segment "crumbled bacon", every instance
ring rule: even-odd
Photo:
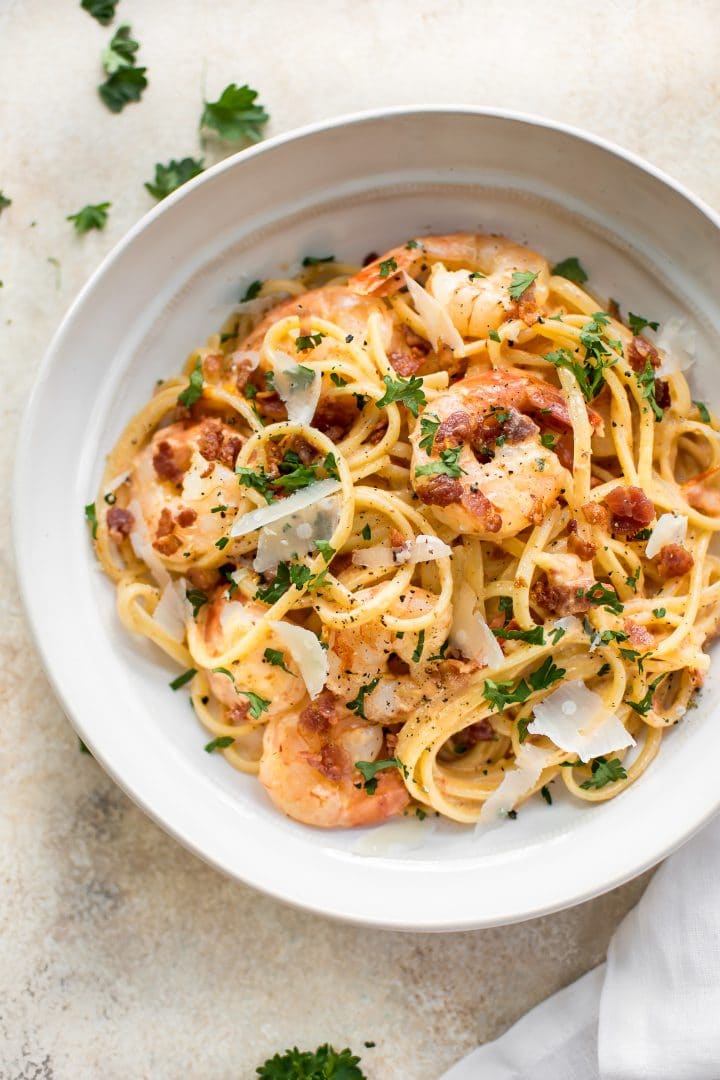
[[[669,544],[662,547],[660,551],[653,561],[661,578],[673,578],[682,576],[690,571],[694,564],[693,555],[679,544]]]
[[[174,533],[175,523],[173,519],[172,513],[168,508],[164,508],[161,513],[156,530],[156,538],[152,546],[159,552],[164,555],[169,556],[174,555],[181,545],[181,541]]]
[[[153,465],[158,476],[162,479],[166,479],[176,484],[180,483],[190,464],[192,453],[190,447],[184,444],[175,446],[166,440],[162,440],[158,445],[153,458]]]
[[[656,403],[663,410],[670,408],[671,404],[671,397],[669,384],[667,380],[660,379],[656,379],[654,383],[654,390]]]
[[[607,493],[604,501],[612,516],[612,530],[617,533],[631,535],[648,526],[655,517],[655,510],[652,502],[638,486],[619,486]]]
[[[245,722],[251,705],[250,699],[246,699],[229,707],[227,714],[227,718],[226,722],[231,725],[239,725]]]
[[[333,694],[325,689],[304,709],[299,718],[298,727],[300,733],[307,742],[318,736],[327,735],[337,718],[335,705],[336,700]]]
[[[512,444],[520,442],[538,433],[539,429],[532,419],[511,406],[508,409],[509,416],[502,426],[502,432],[505,437],[507,442]]]
[[[288,443],[288,449],[296,453],[303,464],[308,465],[317,459],[318,453],[313,446],[300,436],[293,436]]]
[[[107,513],[106,518],[108,529],[113,539],[119,540],[130,535],[134,523],[134,518],[132,513],[128,510],[114,505]]]
[[[349,756],[341,746],[331,743],[325,743],[318,753],[307,753],[303,755],[308,764],[328,779],[335,782],[339,782],[351,775],[352,767]]]
[[[242,438],[225,430],[220,420],[208,418],[202,422],[198,445],[199,453],[209,462],[218,462],[230,468],[234,468],[236,458],[242,446]]]
[[[645,338],[638,336],[633,336],[626,355],[631,368],[636,372],[640,372],[644,370],[649,360],[653,368],[659,367],[661,362],[660,356],[656,348]]]
[[[196,588],[208,594],[214,589],[219,582],[219,578],[217,570],[204,568],[189,568],[186,575],[191,585]]]
[[[454,447],[469,440],[473,432],[473,425],[470,415],[464,411],[458,410],[450,414],[442,420],[435,434],[434,445],[438,450]]]
[[[624,620],[624,629],[633,648],[638,649],[643,649],[654,644],[654,639],[651,633],[642,625],[628,618]]]
[[[577,556],[584,561],[590,561],[596,555],[597,549],[596,545],[589,541],[583,539],[574,532],[568,538],[567,546],[569,551]]]
[[[340,441],[346,436],[358,414],[358,407],[355,399],[346,395],[332,398],[326,397],[320,399],[313,420],[313,425],[327,436],[331,441],[336,443]]]
[[[405,543],[405,539],[402,533],[394,527],[392,527],[389,534],[390,544],[393,549],[402,548]]]
[[[541,578],[533,584],[531,591],[531,598],[534,603],[544,608],[550,612],[561,616],[572,615],[585,612],[590,609],[591,603],[585,596],[585,590],[572,586],[566,585],[552,584],[545,578]]]
[[[463,494],[463,487],[459,480],[443,474],[436,474],[428,477],[416,488],[419,498],[426,504],[444,507],[461,501]]]
[[[396,372],[405,377],[412,375],[422,366],[431,348],[429,343],[423,338],[413,332],[410,327],[403,325],[400,332],[405,341],[404,345],[388,354],[388,358]]]
[[[272,422],[279,422],[287,419],[287,412],[284,404],[275,392],[258,393],[253,402],[255,408],[260,416],[265,420]]]
[[[463,507],[475,517],[482,520],[485,531],[493,533],[500,531],[502,524],[502,517],[487,497],[479,490],[470,490],[463,493],[461,500]]]
[[[458,733],[458,738],[462,740],[462,744],[466,747],[469,748],[482,741],[489,741],[495,738],[495,732],[488,718],[470,725]]]
[[[588,523],[596,525],[606,529],[610,526],[610,512],[606,506],[598,502],[590,501],[582,506],[583,515]]]
[[[223,354],[210,354],[202,359],[202,371],[204,378],[217,381],[221,376],[223,372],[224,362],[225,359]]]
[[[191,508],[182,508],[176,513],[175,520],[177,525],[183,528],[186,528],[192,525],[197,519],[197,512]]]

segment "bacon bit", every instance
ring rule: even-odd
[[[219,583],[219,577],[218,573],[215,569],[199,568],[189,568],[186,575],[192,586],[209,594]]]
[[[258,413],[262,418],[271,422],[279,422],[287,419],[287,414],[286,407],[277,394],[274,391],[269,393],[258,393],[254,401],[254,405]]]
[[[474,723],[457,733],[466,747],[471,747],[482,741],[489,741],[495,739],[495,732],[492,725],[488,719],[484,719]]]
[[[670,544],[662,547],[657,556],[652,560],[656,567],[660,577],[665,578],[681,577],[692,569],[694,562],[693,555],[679,544]]]
[[[575,534],[571,534],[568,539],[567,546],[569,551],[577,556],[584,561],[589,561],[593,559],[597,552],[597,548],[595,544],[583,539]]]
[[[304,465],[308,465],[316,460],[318,452],[313,446],[300,436],[293,436],[288,443],[288,449],[294,451],[298,456]]]
[[[655,399],[659,407],[664,410],[670,408],[671,404],[671,397],[669,384],[666,380],[660,379],[655,379],[654,386]]]
[[[569,471],[573,472],[574,456],[574,435],[570,432],[563,434],[556,443],[554,448],[561,465]]]
[[[403,325],[399,331],[405,340],[405,345],[389,354],[388,359],[397,372],[406,377],[415,373],[422,365],[430,351],[430,345],[425,339],[414,333],[410,327]]]
[[[236,726],[245,722],[251,705],[250,699],[231,705],[228,710],[226,723]]]
[[[338,442],[342,440],[350,429],[358,414],[358,407],[354,398],[345,395],[332,398],[321,398],[316,409],[313,420],[313,425],[326,435],[333,442]]]
[[[156,533],[156,538],[152,546],[159,552],[164,555],[169,556],[174,555],[181,545],[180,539],[174,535],[175,524],[171,512],[168,508],[164,508],[161,513],[158,523]]]
[[[561,616],[570,615],[586,612],[590,609],[591,603],[584,595],[578,596],[576,587],[548,583],[546,578],[541,578],[531,587],[531,598],[534,603],[550,612]]]
[[[660,356],[656,348],[645,338],[638,336],[633,336],[626,355],[631,368],[636,372],[640,372],[644,370],[649,359],[653,368],[659,367],[661,362]]]
[[[163,440],[159,444],[153,458],[153,465],[159,478],[168,480],[175,484],[179,484],[185,472],[189,467],[192,455],[190,447],[186,445],[173,446],[168,440]]]
[[[194,509],[188,508],[182,508],[176,513],[175,520],[178,526],[185,528],[191,526],[196,520],[198,515]]]
[[[113,539],[118,540],[127,537],[130,533],[134,524],[134,519],[133,515],[129,510],[115,506],[107,511],[106,518],[108,529]]]
[[[508,443],[514,444],[523,441],[539,432],[539,428],[530,417],[526,416],[510,405],[507,411],[509,412],[509,418],[502,426],[502,432]]]
[[[434,445],[439,449],[451,448],[469,440],[474,433],[474,427],[470,415],[463,411],[459,410],[449,414],[440,424],[435,435]],[[497,433],[499,435],[499,424]]]
[[[405,539],[400,531],[393,527],[392,526],[389,536],[391,547],[395,549],[402,548],[405,544]]]
[[[304,709],[299,718],[298,729],[305,741],[309,743],[316,741],[318,736],[327,735],[333,725],[337,720],[335,695],[325,690]]]
[[[535,285],[531,284],[511,306],[511,309],[514,306],[517,316],[528,325],[532,325],[538,318],[537,304],[535,296]]]
[[[209,462],[218,462],[231,469],[234,468],[236,458],[242,446],[243,441],[240,436],[228,433],[219,419],[207,419],[202,422],[198,446],[199,453]]]
[[[389,757],[395,756],[395,753],[399,738],[399,733],[387,733],[385,738],[387,753]]]
[[[694,477],[682,486],[683,493],[690,506],[710,516],[720,516],[720,488],[707,486],[705,482],[720,478],[720,468],[714,468]]]
[[[654,639],[651,633],[642,625],[628,618],[624,620],[624,628],[633,647],[639,649],[654,645]]]
[[[458,479],[441,474],[437,474],[429,477],[423,484],[418,486],[417,493],[423,503],[444,507],[461,501],[463,494],[462,485]]]
[[[225,358],[223,354],[211,354],[202,359],[202,372],[205,379],[216,380],[220,378],[223,372]]]
[[[582,506],[583,515],[588,523],[600,526],[601,528],[608,529],[610,524],[610,513],[606,506],[598,502],[590,501]]]
[[[604,500],[612,515],[612,530],[618,533],[632,535],[648,525],[655,517],[655,510],[652,502],[645,494],[641,488],[633,486],[618,486],[610,491]]]
[[[469,511],[472,515],[483,520],[484,530],[493,533],[500,531],[502,524],[502,517],[487,497],[479,490],[475,491],[470,490],[462,494],[461,502],[463,507]],[[434,477],[431,479],[442,479],[442,477]]]
[[[315,754],[306,752],[302,755],[309,765],[314,768],[328,779],[334,782],[339,782],[351,775],[352,767],[348,754],[338,744],[328,743],[321,747],[320,752]]]

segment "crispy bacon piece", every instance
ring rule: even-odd
[[[191,526],[196,520],[198,515],[194,509],[184,507],[179,510],[175,516],[175,520],[178,526],[185,528]]]
[[[340,441],[346,436],[358,414],[358,408],[355,399],[347,396],[331,398],[321,398],[316,409],[313,420],[313,425],[326,435],[331,441],[336,443]]]
[[[606,506],[598,502],[590,501],[582,506],[582,510],[585,518],[591,524],[597,525],[605,529],[609,528],[610,522],[610,512]]]
[[[577,528],[577,521],[571,520],[568,525],[571,534],[568,538],[567,545],[569,551],[577,556],[583,561],[589,561],[593,559],[597,552],[597,546],[589,541],[582,539],[570,526],[575,525]]]
[[[662,547],[660,551],[653,561],[661,578],[673,578],[682,576],[690,571],[694,564],[693,555],[679,544],[669,544]]]
[[[578,588],[574,586],[552,584],[545,578],[541,578],[531,587],[531,598],[535,604],[546,609],[551,613],[562,616],[573,615],[586,612],[590,609],[591,604],[584,594],[578,597]]]
[[[400,332],[406,344],[400,348],[389,353],[388,358],[396,372],[405,377],[414,374],[422,365],[430,351],[430,345],[426,340],[414,333],[411,328],[403,325]]]
[[[652,502],[639,487],[631,486],[618,486],[610,491],[604,500],[612,516],[611,526],[613,532],[631,535],[648,526],[655,517],[655,510]]]
[[[639,650],[654,645],[654,639],[651,633],[642,625],[628,618],[624,620],[624,628],[632,647]]]
[[[339,782],[352,774],[352,766],[349,756],[341,746],[332,743],[328,743],[322,746],[318,753],[307,753],[303,755],[308,764],[314,768],[328,779],[334,782]]]
[[[245,722],[252,702],[248,698],[229,707],[227,714],[227,723],[231,725],[239,725]]]
[[[238,435],[230,435],[218,419],[208,418],[202,422],[200,436],[198,442],[198,449],[201,455],[209,462],[218,462],[231,469],[234,468],[236,458],[242,446],[242,438]]]
[[[156,538],[152,546],[159,552],[164,555],[169,556],[174,555],[181,545],[181,540],[174,533],[175,523],[173,519],[172,513],[167,507],[162,510],[158,523],[156,533]]]
[[[184,474],[189,467],[192,455],[191,447],[184,445],[173,445],[168,440],[164,440],[159,443],[153,458],[153,465],[157,474],[160,479],[166,479],[175,484],[181,483]]]
[[[626,355],[632,369],[638,373],[644,370],[649,359],[653,368],[659,368],[661,361],[660,356],[656,348],[646,339],[640,336],[633,336]]]
[[[219,576],[216,569],[200,568],[194,567],[188,569],[186,576],[190,583],[194,588],[199,589],[208,594],[219,584]]]
[[[307,743],[317,742],[317,738],[328,734],[332,726],[337,720],[335,695],[324,689],[301,713],[298,724],[298,730]]]
[[[423,503],[444,507],[461,501],[463,493],[462,485],[458,479],[442,474],[427,476],[422,485],[418,485],[417,493]]]
[[[538,432],[539,428],[532,419],[511,406],[508,408],[509,418],[502,424],[502,433],[505,437],[508,443],[514,444],[523,441]]]
[[[482,518],[485,530],[492,533],[499,532],[503,524],[501,515],[482,491],[472,489],[463,493],[461,501],[463,506],[473,515],[478,518]]]
[[[473,424],[470,415],[462,410],[458,410],[449,414],[440,424],[435,435],[434,447],[440,450],[454,447],[469,440],[473,434]]]
[[[489,741],[495,739],[495,732],[488,718],[470,725],[458,733],[458,738],[462,740],[462,744],[466,747],[469,748],[482,741]]]
[[[654,383],[655,400],[660,408],[664,410],[670,408],[671,404],[671,397],[669,384],[666,380],[660,379],[656,379]]]
[[[275,392],[258,393],[253,402],[254,407],[262,418],[270,422],[279,422],[287,419],[287,412],[284,404]]]
[[[134,517],[130,510],[114,506],[107,511],[106,518],[108,529],[112,538],[117,541],[130,535],[134,523]]]

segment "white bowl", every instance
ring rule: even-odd
[[[400,850],[384,834],[312,830],[284,818],[270,805],[256,779],[234,772],[221,757],[202,753],[206,738],[184,696],[167,688],[175,670],[147,644],[132,641],[116,619],[113,588],[96,566],[83,519],[83,505],[95,495],[104,456],[128,419],[150,394],[156,379],[177,372],[189,350],[220,326],[247,284],[313,252],[357,259],[414,235],[463,229],[504,232],[555,259],[577,254],[590,273],[593,288],[654,319],[686,314],[699,329],[699,359],[691,378],[696,394],[720,408],[716,369],[720,251],[717,216],[659,172],[607,144],[545,121],[466,108],[417,108],[350,117],[282,136],[217,165],[151,211],[102,264],[74,303],[45,358],[21,433],[14,498],[16,555],[26,606],[48,676],[84,741],[124,790],[172,835],[221,870],[288,902],[352,922],[417,930],[452,930],[504,924],[575,904],[625,881],[658,861],[704,823],[720,806],[720,724],[712,703],[718,677],[711,675],[699,708],[665,739],[659,757],[638,782],[615,801],[595,806],[535,801],[514,820],[481,834],[449,823],[400,821]]]

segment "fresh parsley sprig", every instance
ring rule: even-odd
[[[360,687],[356,696],[353,700],[346,703],[347,708],[363,719],[367,719],[365,715],[364,708],[365,698],[373,691],[380,681],[378,676],[370,682]]]
[[[98,21],[101,25],[106,26],[111,23],[115,15],[115,10],[119,0],[81,0],[81,8],[87,12]]]
[[[145,183],[145,187],[152,196],[159,201],[165,198],[189,180],[200,174],[204,168],[204,159],[197,160],[189,157],[179,160],[171,160],[165,165],[156,162],[154,180]]]
[[[415,376],[407,378],[400,377],[396,380],[388,376],[383,376],[386,390],[383,396],[375,402],[378,409],[396,402],[405,405],[415,418],[419,417],[419,407],[426,405],[426,399],[423,389],[423,379]]]
[[[458,464],[459,456],[462,450],[462,444],[455,447],[440,451],[439,460],[435,460],[425,465],[419,466],[415,469],[415,476],[418,477],[426,475],[443,474],[453,478],[458,478],[465,472]]]
[[[363,787],[368,795],[373,795],[376,791],[378,784],[377,773],[392,768],[397,768],[401,769],[406,777],[408,775],[406,766],[398,757],[384,759],[371,762],[367,761],[359,761],[355,762],[355,766],[362,775],[364,779]]]
[[[584,284],[588,279],[588,275],[580,263],[577,257],[572,256],[562,260],[551,269],[551,274],[557,276],[563,277],[580,285]]]
[[[522,295],[531,287],[539,275],[539,271],[534,273],[529,271],[514,271],[508,288],[510,296],[514,300],[519,300]]]
[[[504,710],[508,705],[523,703],[532,693],[548,688],[565,676],[566,670],[556,666],[550,657],[547,657],[540,667],[530,674],[527,681],[523,678],[515,687],[511,681],[499,682],[492,680],[484,680],[484,698],[498,711]]]
[[[178,395],[177,400],[179,404],[189,408],[195,404],[201,396],[203,391],[203,381],[202,364],[199,356],[189,378],[188,387]]]
[[[110,111],[120,113],[128,103],[139,101],[148,83],[146,76],[147,68],[136,66],[136,55],[140,44],[132,38],[130,25],[123,23],[118,29],[102,55],[102,63],[108,78],[98,88],[99,96]]]
[[[201,128],[213,130],[223,141],[247,141],[253,143],[259,142],[263,136],[263,128],[270,118],[263,106],[256,102],[259,93],[245,84],[240,87],[231,82],[223,91],[219,98],[214,102],[205,101],[200,123]]]
[[[592,777],[580,784],[581,788],[587,790],[601,788],[612,782],[627,778],[627,772],[618,758],[609,759],[600,756],[593,761],[591,768]]]
[[[75,214],[68,215],[66,220],[73,222],[76,232],[81,235],[93,229],[103,230],[106,225],[108,217],[108,212],[112,204],[109,201],[104,203],[92,205],[87,205]]]
[[[263,1080],[366,1080],[365,1074],[359,1069],[360,1058],[352,1053],[348,1047],[338,1052],[328,1044],[324,1044],[315,1051],[299,1051],[297,1047],[275,1055],[257,1068],[257,1075]]]

